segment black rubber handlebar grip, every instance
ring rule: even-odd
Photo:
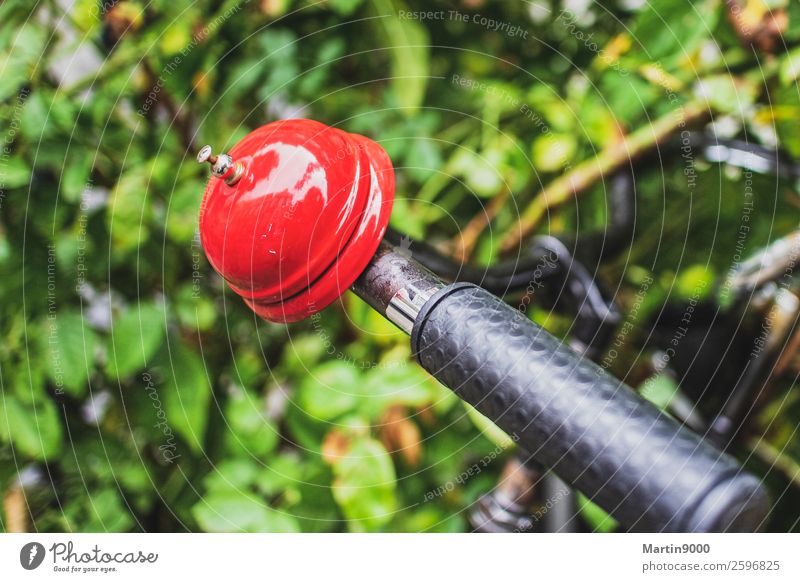
[[[446,286],[427,301],[417,316],[412,333],[412,350],[421,366],[503,429],[535,460],[549,468],[611,514],[628,531],[706,532],[711,531],[757,531],[768,513],[768,501],[758,479],[742,470],[734,459],[716,449],[660,411],[594,363],[583,358],[519,312],[481,288],[463,283]]]

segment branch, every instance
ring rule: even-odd
[[[497,214],[504,205],[509,195],[509,190],[504,187],[478,214],[473,217],[462,231],[455,237],[451,243],[454,249],[453,255],[454,259],[463,262],[468,261],[474,250],[480,236],[488,225],[489,226]]]
[[[601,152],[594,158],[584,161],[548,185],[536,196],[501,242],[500,247],[501,253],[507,253],[515,249],[523,238],[535,230],[545,216],[553,209],[569,201],[583,193],[605,176],[614,173],[634,159],[650,151],[662,143],[677,130],[694,123],[706,120],[711,114],[707,104],[698,102],[691,102],[678,109],[627,135],[624,139]]]

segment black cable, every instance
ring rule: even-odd
[[[543,244],[535,238],[530,243],[525,254],[519,258],[503,260],[491,266],[479,266],[456,261],[440,252],[427,243],[414,240],[389,227],[384,238],[390,243],[410,250],[416,260],[438,275],[448,280],[473,283],[497,295],[505,295],[523,291],[532,284],[539,284],[565,275],[574,261],[569,253],[557,252]],[[607,227],[577,238],[559,237],[568,248],[580,251],[581,261],[589,264],[610,258],[631,244],[633,238],[635,221],[635,188],[632,174],[628,171],[623,171],[614,176],[611,182],[609,201],[609,211],[610,221]]]

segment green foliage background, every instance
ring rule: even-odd
[[[476,246],[476,261],[495,261],[498,243],[540,188],[566,170],[699,96],[706,96],[719,124],[799,154],[800,4],[770,1],[773,9],[787,9],[788,25],[774,55],[751,50],[738,41],[720,0],[586,3],[570,2],[570,17],[559,20],[560,2],[402,2],[393,0],[127,1],[80,0],[65,14],[54,1],[7,0],[0,5],[0,112],[5,149],[0,163],[0,388],[0,490],[6,493],[2,526],[8,528],[13,488],[24,485],[29,526],[39,531],[464,531],[466,507],[494,485],[509,447],[504,438],[411,363],[405,337],[350,295],[308,322],[285,327],[258,321],[209,268],[196,237],[197,212],[207,173],[193,158],[205,142],[222,152],[255,127],[281,117],[309,117],[378,139],[396,163],[398,185],[393,224],[413,236],[446,243],[494,197],[511,193]],[[697,190],[689,195],[680,165],[663,160],[636,174],[642,198],[636,247],[600,274],[628,305],[643,275],[652,274],[656,282],[645,303],[648,311],[727,271],[740,210],[741,179],[711,166],[701,168]],[[766,201],[747,246],[750,251],[796,227],[798,197],[793,185],[755,178]],[[763,420],[770,442],[790,459],[800,457],[796,433],[797,395],[787,385]],[[549,216],[541,231],[560,232],[596,227],[605,221],[605,182],[580,200]],[[499,458],[470,479],[426,500],[486,455]],[[419,19],[400,17],[408,10],[458,10],[465,18]],[[556,333],[567,334],[569,321],[536,309],[532,314]],[[775,489],[796,513],[796,496],[779,477]],[[495,30],[472,19],[476,14],[520,29]],[[634,366],[639,348],[633,345],[618,366]],[[547,133],[520,110],[523,103],[548,126]]]

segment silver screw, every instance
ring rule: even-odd
[[[204,145],[197,154],[197,161],[200,163],[209,163],[211,166],[211,172],[214,177],[221,178],[233,167],[233,171],[225,180],[227,185],[232,186],[236,184],[241,178],[244,172],[244,167],[242,163],[238,162],[234,162],[230,156],[226,154],[221,154],[217,155],[213,154],[212,149],[210,145]]]
[[[212,149],[210,145],[205,145],[200,150],[197,155],[197,161],[200,163],[204,163],[209,162],[212,164],[216,162],[217,156],[212,154]]]

